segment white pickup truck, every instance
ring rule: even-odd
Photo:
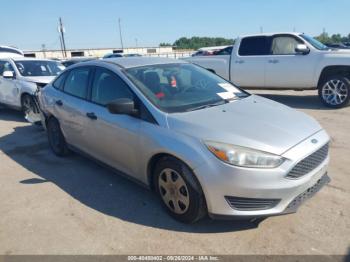
[[[243,88],[250,89],[290,89],[295,90],[318,89],[319,97],[326,106],[337,108],[343,107],[349,103],[350,97],[350,51],[346,50],[339,50],[331,49],[313,38],[304,34],[303,33],[282,33],[251,35],[237,38],[233,47],[229,47],[223,50],[214,56],[192,57],[185,60],[199,65],[217,74]]]

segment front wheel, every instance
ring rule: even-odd
[[[184,163],[177,159],[171,157],[167,157],[159,161],[155,169],[154,176],[154,186],[165,208],[172,217],[181,222],[188,223],[193,223],[203,218],[206,214],[206,205],[204,195],[200,185],[193,173]]]
[[[335,108],[340,108],[345,106],[349,103],[350,97],[350,82],[346,77],[342,76],[331,76],[327,78],[320,85],[318,90],[319,96],[324,105],[328,107]]]
[[[24,94],[22,97],[21,102],[22,111],[24,114],[25,118],[28,122],[36,124],[40,124],[40,115],[39,110],[34,100],[34,97],[28,94]]]

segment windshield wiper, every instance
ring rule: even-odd
[[[229,100],[222,100],[220,101],[215,103],[207,104],[192,108],[185,110],[188,112],[190,111],[194,111],[208,108],[217,106],[229,103]]]

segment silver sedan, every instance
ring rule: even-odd
[[[66,70],[51,84],[42,89],[39,98],[43,114],[43,124],[46,128],[50,145],[55,155],[64,156],[71,150],[80,152],[113,168],[155,191],[171,216],[183,222],[192,223],[208,215],[213,218],[234,217],[245,218],[283,214],[295,212],[299,206],[329,182],[327,174],[329,136],[315,120],[304,114],[281,104],[247,93],[218,76],[198,66],[178,60],[155,58],[141,58],[135,57],[93,61],[75,65]]]

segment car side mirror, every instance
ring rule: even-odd
[[[3,73],[3,77],[7,79],[14,79],[15,77],[15,75],[13,71],[4,71]]]
[[[304,44],[298,44],[296,48],[295,47],[295,51],[297,54],[306,55],[310,53],[310,49]]]
[[[138,114],[138,110],[135,108],[135,104],[133,100],[128,98],[119,98],[121,99],[117,99],[107,104],[107,108],[110,113],[113,114],[121,114],[135,116]]]

